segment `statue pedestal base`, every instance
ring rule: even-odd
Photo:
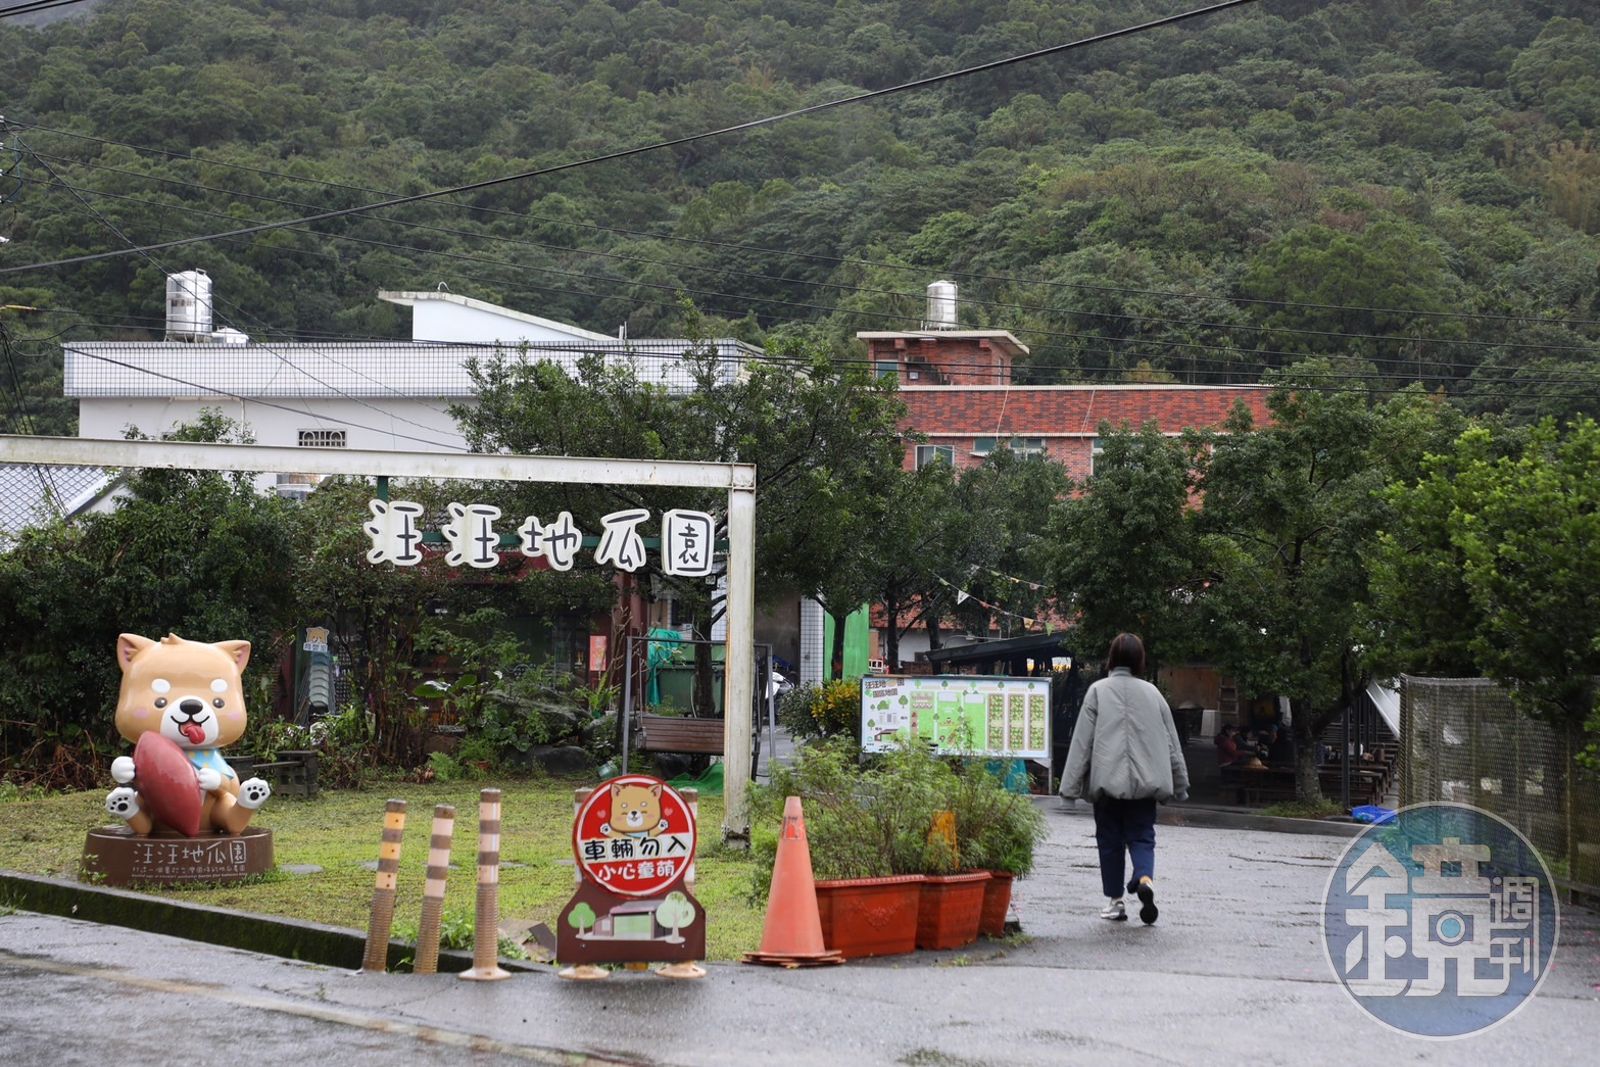
[[[230,882],[275,869],[271,830],[253,827],[236,836],[214,833],[193,837],[163,832],[140,836],[123,826],[89,830],[84,847],[83,862],[84,877],[109,886],[147,886],[202,882]]]

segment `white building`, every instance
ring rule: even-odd
[[[461,451],[467,446],[448,408],[475,399],[468,363],[511,353],[530,360],[551,360],[571,368],[584,353],[603,353],[608,361],[631,363],[641,380],[676,390],[692,385],[681,358],[691,342],[677,339],[622,340],[445,291],[380,292],[380,299],[413,309],[412,340],[356,342],[256,341],[233,329],[211,330],[210,278],[195,270],[168,279],[168,340],[129,342],[69,342],[64,344],[64,393],[79,403],[79,437],[120,440],[130,428],[154,436],[197,418],[204,409],[219,409],[263,445],[419,451]],[[730,377],[761,351],[736,339],[712,342]],[[298,492],[315,477],[278,475],[281,491]]]

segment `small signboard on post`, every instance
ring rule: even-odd
[[[872,676],[862,678],[861,703],[862,750],[871,753],[890,751],[915,739],[931,746],[937,754],[980,756],[1050,761],[1050,678],[951,675],[930,677]]]
[[[577,808],[573,828],[573,847],[579,875],[579,888],[558,917],[557,959],[573,967],[567,977],[604,977],[593,966],[602,963],[692,962],[705,958],[705,912],[690,890],[697,832],[693,806],[663,780],[643,775],[624,775],[600,784]]]

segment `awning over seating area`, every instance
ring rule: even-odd
[[[1069,646],[1067,633],[1044,634],[1040,633],[1001,640],[981,642],[930,650],[923,657],[936,673],[970,673],[1016,676],[1028,675],[1028,660],[1033,659],[1036,673],[1047,673],[1052,658],[1060,656],[1071,657],[1076,655]]]

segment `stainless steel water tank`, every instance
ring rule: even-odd
[[[927,288],[927,316],[924,328],[937,330],[959,329],[957,314],[957,286],[953,282],[941,280],[929,284]]]
[[[200,270],[189,270],[170,275],[166,278],[166,315],[168,340],[208,341],[212,332],[212,299],[211,280],[205,272]]]

